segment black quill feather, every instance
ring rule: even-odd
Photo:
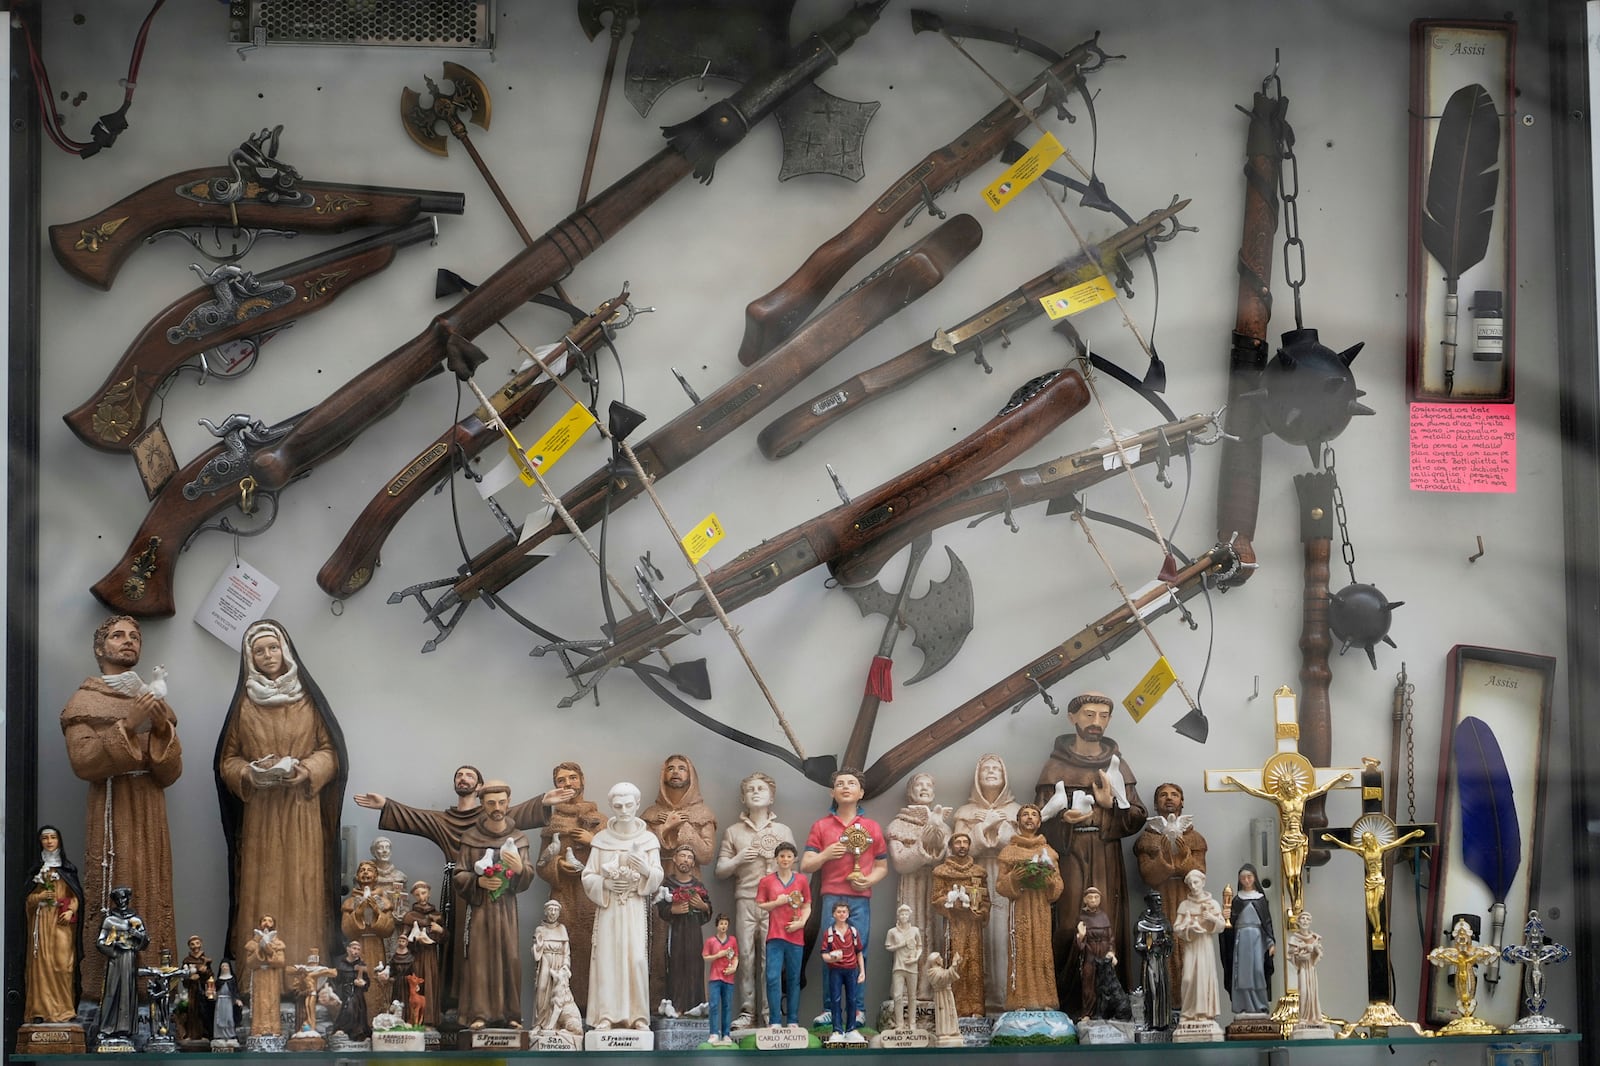
[[[1463,272],[1482,260],[1487,250],[1499,180],[1498,165],[1501,122],[1492,99],[1484,87],[1474,82],[1455,91],[1449,98],[1440,121],[1433,149],[1422,229],[1424,246],[1443,268],[1450,292],[1456,292],[1456,281]]]

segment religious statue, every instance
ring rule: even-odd
[[[665,876],[659,858],[660,842],[639,814],[640,790],[632,783],[622,782],[612,786],[607,798],[612,814],[605,828],[594,834],[582,878],[583,889],[596,907],[587,1020],[594,1029],[649,1028],[650,992],[647,903]]]
[[[1177,1011],[1173,1000],[1168,961],[1173,951],[1172,927],[1166,918],[1161,893],[1150,889],[1146,894],[1146,909],[1137,922],[1134,934],[1134,945],[1142,959],[1142,983],[1144,1016],[1142,1030],[1156,1032],[1170,1029]]]
[[[286,972],[296,1005],[295,1029],[299,1033],[309,1034],[317,1032],[316,1007],[318,991],[323,980],[338,976],[338,971],[321,963],[319,952],[312,951],[305,962],[286,967]]]
[[[369,849],[376,871],[376,887],[389,897],[394,911],[397,915],[403,912],[407,904],[407,875],[392,863],[392,842],[389,837],[380,835],[374,838]]]
[[[1543,966],[1566,961],[1573,955],[1568,947],[1550,940],[1536,910],[1530,910],[1524,928],[1524,938],[1521,944],[1506,945],[1502,950],[1502,958],[1509,963],[1521,963],[1525,967],[1524,1000],[1525,1012],[1507,1031],[1513,1033],[1560,1033],[1568,1031],[1566,1027],[1544,1013],[1547,1008]]]
[[[811,892],[809,880],[795,873],[796,846],[783,840],[775,846],[776,869],[758,882],[756,897],[758,909],[766,914],[765,951],[766,999],[769,1025],[798,1027],[798,1019],[805,926],[811,912]]]
[[[143,641],[137,620],[118,615],[105,620],[94,632],[93,653],[101,674],[84,679],[63,710],[60,721],[73,774],[89,783],[82,888],[88,912],[80,917],[82,994],[94,999],[100,995],[108,961],[95,947],[100,919],[108,910],[111,887],[125,884],[139,902],[150,942],[158,946],[176,946],[171,850],[164,792],[182,773],[182,750],[176,728],[176,714],[166,700],[165,670],[158,666],[149,684],[136,673]]]
[[[146,1051],[177,1051],[174,1021],[176,991],[182,980],[184,969],[174,964],[170,948],[162,948],[158,965],[141,967],[137,971],[138,976],[146,978],[145,996],[149,1004],[149,1039],[146,1045]]]
[[[186,1042],[210,1042],[214,1019],[215,975],[211,958],[205,954],[203,940],[199,935],[191,935],[187,940],[188,954],[180,961],[183,970],[182,979],[186,994],[188,1005],[181,1027],[181,1038]]]
[[[444,877],[440,884],[437,917],[445,932],[446,943],[441,947],[439,983],[427,994],[435,1020],[459,1000],[464,946],[461,934],[462,919],[456,912],[456,876],[469,868],[478,855],[466,853],[465,837],[478,823],[481,813],[482,774],[475,766],[463,764],[453,773],[454,806],[435,811],[409,806],[378,793],[364,792],[353,797],[358,806],[379,811],[379,829],[423,837],[433,842],[445,856]],[[570,789],[559,787],[509,808],[506,816],[516,829],[533,829],[545,824],[545,808],[571,798]]]
[[[361,941],[363,959],[381,962],[385,954],[385,940],[396,931],[392,899],[379,885],[376,862],[364,860],[357,865],[354,887],[341,904],[341,932],[345,938]],[[366,993],[368,1017],[373,1017],[382,1012],[390,1000],[391,979],[370,973]]]
[[[269,914],[264,914],[245,946],[243,955],[250,980],[251,1036],[281,1036],[279,1004],[282,995],[286,953],[285,942],[278,933],[275,918]]]
[[[412,883],[410,889],[411,907],[397,922],[398,937],[408,941],[413,961],[413,972],[421,981],[422,1012],[420,1021],[411,1023],[437,1028],[440,1020],[444,995],[440,947],[447,944],[447,936],[438,908],[431,902],[432,888],[428,882],[419,880]]]
[[[550,886],[550,898],[561,904],[564,924],[571,940],[572,971],[569,986],[576,1003],[587,1003],[595,907],[583,890],[581,878],[589,853],[593,833],[604,825],[605,820],[596,804],[584,798],[584,778],[582,768],[575,762],[561,762],[552,769],[553,791],[565,797],[552,803],[540,837],[540,849],[536,869],[538,876]]]
[[[998,857],[1001,849],[1009,842],[1019,805],[1009,787],[1006,766],[1000,756],[991,753],[980,756],[975,766],[973,788],[968,802],[957,809],[954,818],[953,833],[969,835],[972,858],[983,867],[989,885],[993,885],[998,873]],[[969,1012],[968,1005],[960,1008],[964,1017],[999,1012],[1004,1006],[1008,984],[1010,949],[1010,901],[1002,896],[990,896],[981,957],[962,949],[965,959],[964,974],[982,971],[984,984],[984,1010]],[[958,1004],[964,1002],[958,989]]]
[[[851,905],[840,898],[831,907],[832,924],[825,928],[820,939],[820,953],[825,969],[825,1001],[833,1028],[831,1042],[866,1043],[857,1031],[862,1013],[862,996],[865,979],[865,943],[859,931],[850,923]]]
[[[891,994],[893,1021],[891,1029],[915,1030],[916,1004],[919,972],[923,951],[922,930],[913,923],[913,909],[908,903],[897,906],[895,925],[888,931],[885,942],[886,949],[892,953]]]
[[[888,874],[888,843],[879,824],[862,813],[860,803],[864,793],[859,774],[849,769],[837,771],[832,777],[830,812],[810,827],[800,865],[801,873],[820,872],[821,908],[825,920],[832,915],[835,902],[844,902],[850,910],[850,924],[861,936],[863,959],[870,941],[870,900],[873,887]],[[865,1019],[858,1018],[851,1031]],[[838,1018],[832,1022],[838,1028]]]
[[[1386,949],[1386,933],[1384,923],[1384,904],[1386,880],[1383,868],[1385,856],[1416,838],[1426,835],[1426,830],[1420,828],[1399,836],[1393,836],[1392,831],[1388,834],[1392,839],[1380,840],[1378,833],[1371,829],[1362,830],[1358,837],[1359,843],[1350,843],[1330,834],[1321,834],[1321,839],[1360,856],[1364,862],[1364,898],[1372,950]]]
[[[1096,886],[1090,886],[1084,891],[1078,916],[1075,940],[1081,961],[1080,979],[1084,1013],[1082,1019],[1132,1020],[1131,1005],[1119,979],[1110,921],[1102,906],[1103,895]]]
[[[682,842],[671,853],[670,867],[655,894],[654,907],[658,929],[665,929],[666,993],[661,1013],[669,1017],[688,1013],[706,1002],[705,969],[700,949],[703,945],[702,930],[711,913],[709,895],[699,876],[694,847]]]
[[[288,958],[301,959],[324,944],[340,942],[338,918],[340,823],[348,762],[340,728],[323,694],[300,661],[282,624],[264,619],[247,627],[242,643],[239,678],[217,746],[214,762],[224,835],[228,843],[230,897],[233,902],[227,945],[235,955],[243,955],[255,915],[272,912]]]
[[[896,906],[909,905],[912,909],[912,925],[923,931],[931,931],[929,894],[932,868],[945,857],[951,832],[950,822],[951,808],[934,804],[935,784],[931,774],[919,771],[909,778],[906,793],[906,803],[885,828],[890,854],[890,864],[898,876],[896,891]],[[922,998],[928,998],[929,993],[924,976],[916,993]]]
[[[237,1031],[242,1011],[242,1005],[231,959],[224,958],[218,965],[215,988],[215,997],[211,1038],[215,1048],[227,1050],[238,1047]]]
[[[985,1014],[985,962],[987,921],[993,897],[986,872],[971,856],[971,836],[959,829],[949,839],[949,858],[934,867],[931,873],[930,912],[936,916],[942,916],[944,933],[942,941],[935,936],[935,943],[945,943],[952,961],[951,970],[956,971],[955,957],[962,960],[952,988],[956,1013],[962,1017],[979,1017]]]
[[[1067,713],[1075,732],[1058,736],[1037,781],[1035,800],[1041,810],[1044,838],[1059,854],[1064,888],[1057,902],[1053,948],[1058,995],[1063,1008],[1071,1017],[1081,1017],[1078,956],[1074,940],[1076,916],[1083,890],[1091,884],[1103,890],[1103,905],[1113,928],[1117,958],[1127,959],[1127,885],[1121,840],[1141,831],[1146,822],[1146,809],[1138,794],[1135,776],[1114,740],[1104,735],[1112,714],[1113,701],[1101,692],[1085,692],[1069,701]]]
[[[1279,812],[1279,843],[1284,881],[1285,917],[1289,929],[1296,926],[1304,898],[1303,871],[1310,843],[1304,828],[1305,805],[1345,782],[1354,780],[1354,774],[1347,772],[1338,775],[1320,786],[1315,785],[1315,770],[1306,758],[1296,753],[1281,752],[1269,759],[1263,770],[1264,789],[1257,789],[1230,775],[1222,776],[1221,783],[1276,805]]]
[[[24,919],[26,926],[24,977],[25,992],[23,1022],[66,1023],[75,1018],[80,991],[78,983],[80,941],[78,931],[83,915],[83,892],[76,867],[66,856],[59,829],[48,824],[38,828],[39,861],[28,870],[25,879]]]
[[[1033,804],[1022,804],[1019,809],[1011,842],[1001,851],[995,891],[1012,902],[1011,976],[1005,1010],[1058,1010],[1060,1005],[1050,941],[1052,905],[1065,889],[1059,856],[1043,836],[1041,810]]]
[[[110,891],[111,907],[103,919],[95,943],[97,951],[107,960],[100,1003],[99,1028],[102,1046],[109,1041],[131,1046],[138,1020],[137,955],[148,945],[149,935],[141,917],[133,911],[131,887],[119,886]]]
[[[1156,787],[1153,801],[1155,810],[1134,842],[1134,852],[1141,878],[1147,886],[1161,892],[1169,923],[1175,920],[1179,901],[1186,895],[1183,879],[1192,870],[1206,871],[1207,840],[1194,828],[1192,817],[1184,814],[1184,792],[1178,784],[1165,782]],[[1170,963],[1173,987],[1177,987],[1180,977],[1184,944],[1178,942]]]
[[[369,967],[364,958],[360,940],[351,940],[346,945],[345,955],[335,960],[334,988],[340,1002],[340,1009],[332,1025],[332,1031],[342,1033],[349,1041],[367,1040],[371,1033],[370,1018],[367,1007],[366,991],[371,979]]]
[[[746,776],[738,785],[743,808],[740,817],[725,829],[715,867],[716,877],[733,880],[734,900],[733,933],[747,960],[736,970],[738,1003],[732,1027],[744,1029],[767,1016],[764,979],[766,916],[757,905],[756,892],[761,879],[776,870],[775,850],[781,842],[795,843],[791,829],[777,820],[772,810],[778,786],[769,775],[758,772]]]
[[[679,846],[688,844],[695,855],[696,872],[715,857],[717,821],[710,807],[704,802],[695,768],[686,755],[672,754],[663,761],[656,800],[639,814],[659,840],[663,866]],[[650,959],[651,1001],[655,1003],[672,998],[668,986],[669,965],[665,948],[670,938],[665,922],[653,908],[650,913]]]
[[[1478,967],[1499,955],[1497,949],[1477,943],[1472,926],[1464,917],[1458,917],[1453,927],[1450,945],[1430,950],[1426,958],[1436,967],[1450,969],[1453,974],[1457,998],[1457,1016],[1439,1031],[1439,1035],[1473,1035],[1498,1033],[1498,1028],[1474,1015],[1477,999]]]
[[[709,1030],[708,1044],[732,1046],[731,1030],[734,987],[733,977],[739,966],[739,941],[730,933],[730,920],[726,914],[717,914],[714,934],[706,939],[702,947],[702,959],[710,966],[707,981],[709,993]]]
[[[518,920],[517,896],[531,887],[534,877],[528,837],[511,821],[510,787],[503,781],[489,780],[478,790],[482,808],[476,821],[460,831],[464,867],[454,873],[455,896],[465,904],[462,969],[459,982],[459,1015],[465,1027],[479,1030],[491,1025],[521,1028],[521,941]]]
[[[947,967],[940,952],[929,952],[927,959],[927,976],[933,999],[934,1013],[934,1046],[947,1047],[964,1046],[959,1025],[959,1015],[954,987],[961,977],[959,969],[963,961],[961,954],[953,954]]]
[[[1203,871],[1193,870],[1184,877],[1186,895],[1179,905],[1176,919],[1172,923],[1174,940],[1185,946],[1180,987],[1180,1021],[1184,1023],[1208,1023],[1215,1028],[1215,1019],[1221,1010],[1221,999],[1217,939],[1225,924],[1224,916],[1218,901],[1206,891],[1206,877]]]
[[[1270,1013],[1272,1001],[1271,989],[1276,945],[1269,900],[1260,889],[1256,868],[1247,862],[1239,868],[1235,889],[1225,905],[1226,925],[1220,939],[1225,988],[1230,992],[1232,1009],[1235,1015],[1261,1015]]]
[[[533,1029],[543,1032],[569,1032],[582,1041],[582,1020],[571,994],[570,982],[573,957],[569,930],[561,923],[562,907],[559,901],[552,899],[544,903],[542,923],[535,929],[532,948],[535,963],[534,1008]]]
[[[1288,932],[1286,951],[1288,961],[1295,969],[1298,999],[1296,1031],[1327,1029],[1320,1005],[1320,992],[1316,968],[1323,955],[1322,935],[1313,931],[1310,912],[1301,911],[1298,926]]]
[[[403,936],[395,938],[395,945],[388,960],[384,982],[390,991],[390,1004],[402,1003],[401,1011],[391,1011],[404,1018],[409,1012],[410,999],[413,991],[409,979],[415,976],[416,957],[411,953],[409,939]],[[418,981],[419,1011],[420,1016],[420,977]],[[405,1024],[420,1024],[408,1020]]]

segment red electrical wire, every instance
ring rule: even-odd
[[[39,53],[28,22],[24,20],[22,28],[29,55],[30,66],[44,129],[56,146],[64,151],[86,157],[112,144],[119,133],[126,128],[125,115],[132,101],[149,32],[154,18],[167,0],[155,0],[140,28],[131,54],[127,76],[123,82],[125,90],[122,108],[101,117],[94,130],[95,139],[87,142],[75,140],[68,135],[55,108],[54,95],[45,65]]]

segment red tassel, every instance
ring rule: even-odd
[[[884,656],[875,656],[871,665],[865,689],[866,695],[875,697],[883,702],[892,702],[893,697],[892,674],[892,659]]]
[[[1170,583],[1176,580],[1178,573],[1178,567],[1176,561],[1169,552],[1165,556],[1158,575],[1158,580]]]

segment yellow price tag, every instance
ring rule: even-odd
[[[1006,170],[999,178],[984,189],[982,193],[984,199],[994,211],[998,211],[1019,193],[1043,174],[1051,164],[1065,152],[1064,147],[1052,133],[1047,132],[1044,137]]]
[[[1115,298],[1115,291],[1106,276],[1101,275],[1090,281],[1041,297],[1040,301],[1049,319],[1059,320]]]
[[[584,432],[596,422],[592,413],[581,404],[574,404],[539,440],[525,450],[526,460],[543,474],[580,439]],[[525,471],[519,474],[524,484],[532,486],[536,481]]]
[[[1122,702],[1125,708],[1136,722],[1140,721],[1156,704],[1176,680],[1174,672],[1165,657],[1161,656]]]
[[[691,562],[696,563],[717,543],[725,537],[725,531],[716,515],[711,513],[683,537],[682,544]]]

